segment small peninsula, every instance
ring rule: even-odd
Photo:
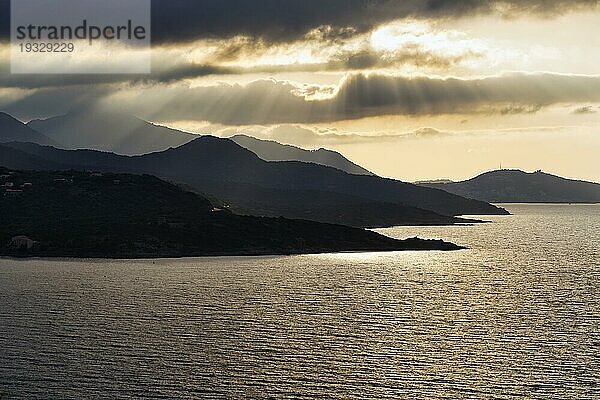
[[[22,257],[129,258],[155,258],[244,255],[275,255],[367,251],[437,250],[458,250],[462,247],[444,241],[418,239],[396,240],[368,230],[310,221],[236,215],[227,209],[218,208],[205,198],[175,185],[149,175],[118,174],[87,171],[63,171],[59,172],[21,171],[0,168],[0,247],[0,256]]]

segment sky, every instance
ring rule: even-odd
[[[153,122],[191,132],[226,137],[241,133],[312,149],[322,147],[334,149],[377,174],[409,181],[446,178],[460,180],[500,167],[545,171],[572,178],[600,181],[600,72],[597,64],[600,53],[600,2],[587,0],[461,1],[433,0],[204,0],[200,1],[156,0],[152,2],[152,74],[123,74],[27,75],[11,74],[6,0],[0,0],[0,108],[24,121],[64,114],[77,107],[124,111]],[[130,49],[111,49],[111,58],[129,62],[135,58]]]

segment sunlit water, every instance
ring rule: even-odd
[[[274,398],[515,399],[600,399],[600,206],[537,206],[508,205],[514,216],[489,218],[493,223],[469,227],[395,228],[381,231],[399,238],[414,236],[443,238],[471,247],[467,251],[352,254],[262,258],[224,258],[150,261],[0,261],[0,390],[7,399],[246,398]]]

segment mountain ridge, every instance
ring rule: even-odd
[[[45,135],[31,128],[27,125],[9,114],[0,111],[0,143],[3,143],[15,141],[36,143],[42,145],[48,145],[57,147],[61,147],[58,142],[51,139]]]
[[[516,169],[504,169],[485,172],[475,177],[461,182],[443,183],[421,183],[422,186],[441,189],[459,195],[494,203],[600,203],[600,183],[565,178],[538,170],[534,172],[527,172]]]
[[[41,132],[57,142],[65,149],[90,149],[113,152],[117,154],[128,155],[138,155],[179,146],[195,139],[197,135],[158,125],[124,113],[106,112],[96,112],[84,110],[77,110],[66,114],[45,119],[32,120],[27,125],[31,128]]]
[[[414,207],[448,217],[463,214],[506,214],[504,210],[479,201],[466,199],[440,190],[424,188],[399,181],[374,176],[352,175],[334,168],[294,161],[270,162],[262,160],[255,154],[230,140],[204,136],[179,147],[140,156],[124,156],[88,150],[71,151],[20,143],[11,143],[12,147],[52,162],[67,164],[77,168],[152,174],[171,181],[189,185],[203,193],[208,193],[243,209],[261,211],[261,207],[271,212],[265,215],[282,215],[288,217],[297,217],[318,209],[323,204],[322,197],[310,193],[317,192],[336,199],[327,206],[334,210],[336,202],[339,209],[355,207],[360,204],[351,199],[361,198],[364,210],[368,203],[379,204],[384,203],[407,207]],[[258,200],[257,192],[264,196],[264,201],[257,205],[251,202]],[[295,208],[295,214],[281,207]],[[371,215],[376,216],[376,210],[372,210]],[[376,218],[378,226],[382,221]]]
[[[349,160],[339,152],[323,148],[315,150],[307,150],[299,147],[281,143],[271,140],[265,140],[256,138],[251,136],[238,134],[229,138],[241,146],[253,152],[266,161],[299,161],[313,163],[336,168],[351,174],[360,175],[374,175],[373,173]]]

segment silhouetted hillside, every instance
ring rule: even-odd
[[[381,251],[404,250],[451,250],[460,248],[446,242],[414,239],[399,241],[365,230],[321,223],[276,218],[242,217],[214,208],[208,200],[151,176],[74,171],[56,172],[14,171],[0,168],[0,255],[124,258],[167,257],[217,255],[291,254],[345,251]]]
[[[18,120],[8,114],[0,112],[0,143],[16,141],[23,142],[30,142],[42,145],[60,146],[57,142],[50,139],[41,133],[32,129],[25,124]]]
[[[42,120],[31,121],[28,126],[43,133],[60,144],[62,148],[71,149],[90,149],[113,152],[118,154],[135,155],[164,150],[170,147],[176,147],[195,139],[195,135],[164,127],[155,125],[135,117],[124,114],[97,112],[86,110],[78,110],[65,115]]]
[[[341,154],[337,152],[321,148],[317,150],[307,150],[294,146],[281,144],[275,141],[263,140],[244,135],[237,135],[230,138],[234,142],[258,155],[262,159],[268,161],[299,161],[313,163],[333,167],[351,174],[362,175],[373,175],[373,173],[350,161]]]
[[[47,160],[67,164],[79,169],[94,168],[108,171],[143,172],[192,186],[197,191],[210,194],[227,202],[233,207],[245,209],[256,215],[271,215],[284,209],[280,215],[288,217],[298,217],[298,212],[321,210],[322,203],[318,196],[313,196],[312,192],[325,193],[329,196],[340,196],[334,203],[340,210],[345,204],[356,205],[359,198],[359,204],[385,203],[425,209],[444,216],[487,214],[506,214],[505,210],[483,202],[464,198],[439,190],[426,188],[394,180],[370,176],[351,175],[334,168],[299,162],[267,162],[230,140],[211,137],[202,137],[178,148],[136,157],[127,157],[92,151],[68,151],[28,144],[13,143],[9,145]],[[366,226],[379,226],[380,219],[377,215],[377,204],[373,204],[373,223]]]
[[[0,167],[4,166],[14,169],[39,170],[59,170],[68,169],[69,167],[42,158],[11,147],[0,145]]]
[[[244,215],[279,216],[352,226],[373,228],[406,225],[442,225],[476,223],[480,221],[442,215],[426,210],[394,203],[378,202],[363,198],[340,193],[311,190],[280,190],[268,189],[255,185],[224,182],[220,184],[210,181],[206,181],[203,186],[208,187],[212,190],[221,194],[218,200],[227,205],[234,212]]]
[[[566,179],[539,171],[532,173],[528,173],[518,170],[499,170],[485,173],[467,181],[443,184],[424,184],[428,187],[439,188],[463,196],[495,203],[508,203],[512,202],[525,203],[600,203],[600,184],[596,183]]]

